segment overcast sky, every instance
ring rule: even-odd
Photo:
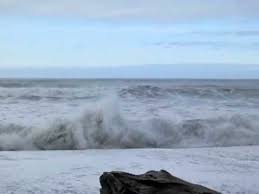
[[[197,77],[248,78],[259,78],[259,0],[253,0],[122,0],[7,0],[0,0],[0,77],[8,77],[10,72],[16,72],[15,76],[23,75],[21,69],[26,72],[27,77],[48,76],[38,73],[41,71],[52,72],[53,76],[66,77],[71,69],[78,69],[80,77],[84,77],[83,69],[94,68],[90,77],[101,75],[108,78],[109,68],[113,71],[118,67],[117,71],[124,71],[125,77],[134,77],[133,75],[125,73],[127,68],[131,66],[135,69],[139,65],[140,76],[147,77],[156,77],[156,68],[160,77],[164,77],[161,70],[166,64],[166,71],[170,70],[169,77]],[[194,73],[206,69],[206,75]],[[59,73],[59,69],[68,69]],[[213,72],[218,72],[214,76]]]

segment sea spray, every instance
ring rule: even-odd
[[[101,148],[101,149],[110,148],[167,148],[225,146],[255,145],[259,145],[259,121],[258,117],[238,114],[227,117],[220,117],[208,119],[189,119],[180,121],[172,119],[157,117],[147,119],[143,119],[139,122],[126,118],[120,110],[119,104],[114,100],[109,99],[94,103],[88,105],[83,113],[78,117],[71,119],[56,119],[45,126],[27,127],[14,124],[4,125],[0,125],[0,150],[71,150]]]

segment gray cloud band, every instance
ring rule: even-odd
[[[13,0],[0,0],[0,15],[9,16],[45,16],[68,17],[74,17],[84,19],[111,20],[137,20],[172,21],[196,19],[212,19],[225,17],[236,18],[259,17],[259,0],[180,0],[123,0],[125,1],[117,0],[58,0]]]

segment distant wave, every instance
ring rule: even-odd
[[[5,99],[26,100],[31,101],[50,100],[54,101],[61,100],[80,100],[92,98],[97,97],[103,97],[104,94],[115,93],[122,98],[134,97],[135,98],[168,98],[176,96],[189,97],[207,98],[214,99],[237,98],[248,98],[259,99],[259,89],[240,88],[220,86],[207,85],[199,86],[190,86],[186,85],[178,86],[171,86],[166,84],[162,85],[156,84],[140,84],[121,88],[120,86],[114,88],[110,87],[104,88],[80,86],[76,87],[57,87],[57,85],[61,85],[61,83],[55,85],[55,87],[46,87],[48,86],[40,87],[36,86],[36,83],[31,83],[32,86],[29,87],[25,86],[30,84],[26,82],[24,83],[0,83],[0,99],[7,100]]]
[[[76,119],[72,120],[56,119],[52,123],[45,126],[29,127],[21,126],[16,124],[0,125],[0,150],[73,150],[99,148],[178,148],[225,146],[259,145],[259,119],[253,116],[239,115],[233,115],[229,117],[220,117],[209,119],[203,119],[176,121],[164,118],[156,118],[139,121],[131,121],[127,119],[120,113],[118,105],[114,102],[102,102],[87,107],[84,113]]]
[[[0,79],[0,87],[5,88],[31,88],[35,87],[46,88],[51,88],[55,87],[62,88],[73,88],[78,87],[78,80],[70,80],[62,79],[64,80],[52,79],[11,79]]]
[[[192,96],[213,98],[212,97],[218,98],[231,97],[235,96],[238,97],[246,97],[244,96],[251,97],[259,97],[259,90],[257,89],[242,89],[238,88],[218,87],[214,87],[216,86],[210,87],[197,87],[199,86],[193,87],[184,86],[178,87],[161,87],[153,85],[136,85],[138,86],[133,86],[126,88],[124,88],[119,91],[119,95],[123,97],[131,96],[138,97],[152,98],[157,97],[164,97],[172,95]]]
[[[22,96],[16,97],[16,99],[28,100],[31,101],[48,100],[54,101],[63,100],[79,100],[95,98],[97,96],[45,96],[29,95],[24,95]]]
[[[26,100],[30,101],[49,100],[53,101],[62,100],[73,100],[88,99],[96,97],[96,94],[87,91],[87,90],[80,88],[37,88],[31,87],[33,88],[1,88],[0,86],[0,99],[5,99]]]

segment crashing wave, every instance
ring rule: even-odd
[[[119,109],[118,105],[114,103],[109,102],[107,103],[94,104],[88,107],[82,115],[73,120],[57,119],[46,127],[42,126],[32,127],[26,127],[14,124],[6,125],[0,125],[0,150],[71,150],[101,148],[177,148],[183,147],[186,148],[194,147],[225,146],[259,145],[259,119],[253,116],[241,115],[234,115],[230,117],[221,117],[210,119],[202,119],[175,121],[176,120],[161,118],[156,118],[139,121],[137,122],[124,118]]]

